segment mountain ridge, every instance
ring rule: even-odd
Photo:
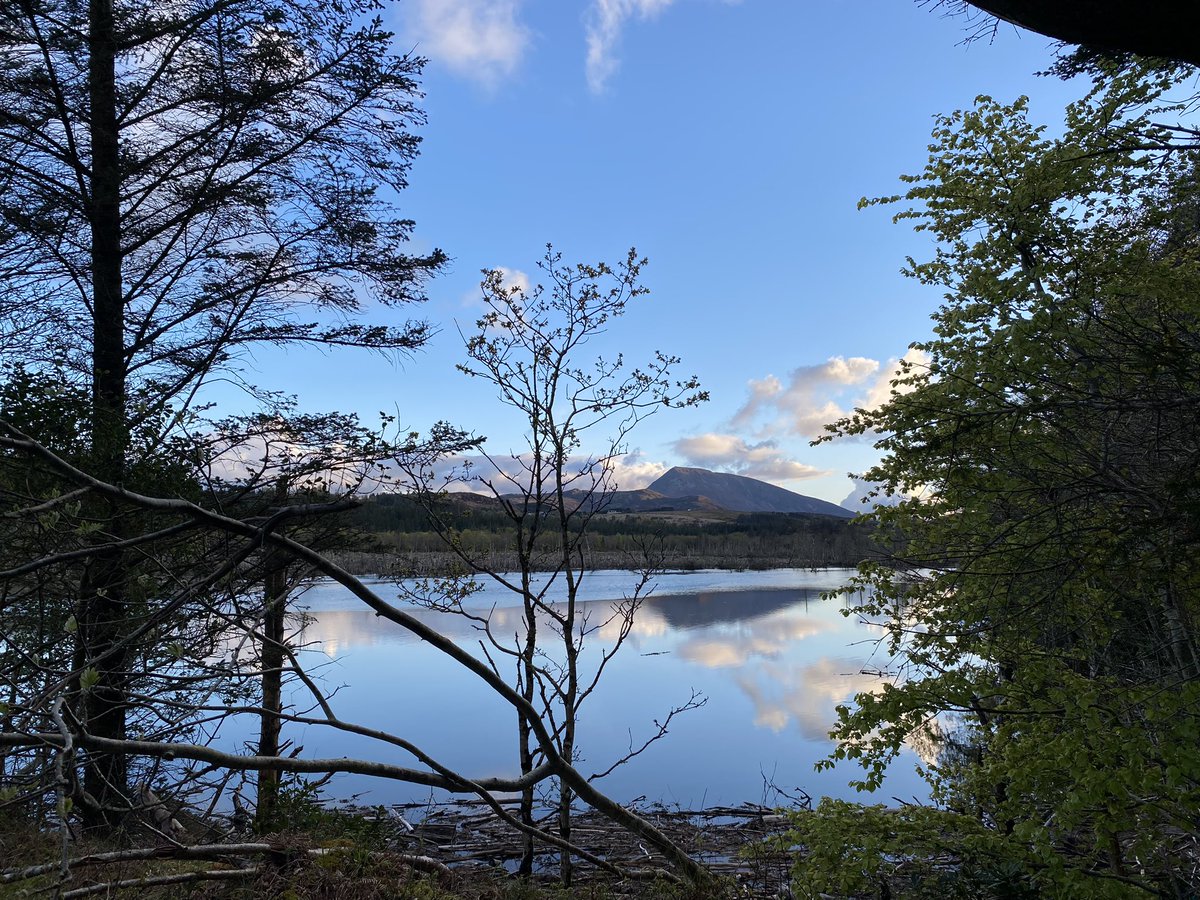
[[[618,491],[607,501],[606,510],[638,512],[667,509],[716,509],[737,512],[763,512],[826,515],[841,518],[853,517],[854,513],[832,503],[797,493],[772,484],[745,476],[715,472],[703,468],[678,466],[670,469],[643,490]]]

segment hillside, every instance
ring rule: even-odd
[[[846,518],[855,514],[835,504],[796,493],[766,482],[744,476],[714,472],[700,468],[674,467],[650,485],[648,491],[663,497],[686,498],[731,511],[816,514]],[[612,509],[620,508],[615,497]]]
[[[636,513],[651,513],[671,511],[691,511],[724,512],[729,510],[707,497],[697,495],[685,496],[668,495],[652,489],[645,489],[615,492],[604,502],[604,509],[609,512]]]

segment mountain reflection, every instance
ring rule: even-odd
[[[820,602],[821,591],[809,589],[790,590],[751,590],[732,592],[713,592],[648,598],[643,607],[651,609],[663,617],[672,628],[679,630],[691,630],[725,622],[741,622],[766,616],[772,613],[812,601]]]
[[[826,604],[819,590],[797,589],[793,590],[755,590],[647,597],[637,611],[633,633],[643,636],[655,636],[667,632],[695,632],[718,625],[750,623],[796,607],[806,608],[809,603]],[[326,655],[335,656],[341,649],[387,642],[405,643],[418,640],[401,627],[364,608],[308,611],[309,622],[303,633],[308,640],[321,640]],[[402,604],[404,611],[455,640],[476,639],[480,627],[465,617]],[[524,617],[520,607],[497,606],[491,609],[468,610],[474,615],[487,617],[495,634],[510,637],[524,633]],[[578,607],[591,626],[597,627],[602,638],[617,634],[611,623],[616,612],[613,601],[583,601]]]

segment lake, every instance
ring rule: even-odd
[[[846,582],[853,571],[786,569],[761,572],[707,571],[663,574],[636,616],[631,634],[581,711],[578,743],[584,775],[600,771],[654,732],[654,723],[696,691],[708,697],[704,706],[675,717],[669,735],[598,783],[618,801],[642,798],[690,808],[776,800],[768,785],[817,797],[863,798],[846,784],[861,771],[848,763],[822,773],[812,767],[833,748],[826,734],[835,718],[835,706],[879,685],[880,679],[863,671],[882,667],[879,628],[842,613],[848,600],[821,600],[821,594]],[[331,703],[341,718],[397,733],[444,763],[474,777],[517,774],[515,713],[473,676],[402,629],[374,615],[336,583],[318,581],[297,601],[310,617],[296,638],[307,646],[304,658],[336,692]],[[404,753],[353,736],[285,725],[285,734],[309,756],[356,756],[412,766]],[[414,802],[432,797],[429,788],[341,775],[325,790],[328,797],[359,795],[364,803]],[[587,575],[581,597],[593,625],[610,618],[611,600],[626,595],[635,585],[631,572],[605,571]],[[892,767],[875,803],[927,798],[927,789],[913,769],[920,760],[907,749]],[[494,632],[512,637],[520,628],[520,611],[505,591],[489,586],[466,603],[475,610],[490,611]],[[461,616],[418,609],[416,615],[477,654],[480,634]],[[615,625],[597,628],[584,654],[585,665],[611,644]],[[384,599],[396,600],[397,588],[387,582],[373,585]]]

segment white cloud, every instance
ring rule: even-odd
[[[530,453],[516,454],[498,453],[490,457],[478,453],[443,457],[433,467],[431,480],[434,487],[457,491],[466,491],[488,495],[493,493],[508,494],[530,490],[532,459]],[[645,487],[665,472],[668,466],[662,462],[647,459],[637,450],[608,459],[607,472],[600,481],[602,469],[589,467],[590,456],[576,455],[568,460],[564,471],[570,482],[567,487],[583,490],[635,490]],[[404,490],[413,487],[409,479],[401,477],[398,482]]]
[[[378,481],[387,466],[379,461],[361,458],[356,450],[343,442],[335,441],[326,443],[297,432],[281,421],[278,427],[267,425],[252,433],[236,436],[208,435],[210,457],[206,465],[206,477],[214,481],[237,485],[244,489],[275,484],[280,477],[286,479],[290,487],[319,487],[337,493],[370,493],[378,487]]]
[[[672,448],[690,465],[730,472],[774,483],[820,477],[831,473],[791,459],[771,441],[751,445],[735,435],[712,433],[678,440]],[[515,493],[529,485],[531,457],[526,454],[499,454],[489,459],[478,453],[440,459],[436,466],[436,482],[441,485],[446,478],[452,479],[445,485],[451,490],[464,490],[487,494],[492,491],[484,482],[489,481],[499,493]],[[635,451],[610,459],[603,489],[635,490],[647,487],[670,467],[663,462],[646,458],[641,451]],[[567,476],[585,471],[588,457],[574,456],[567,464]],[[596,471],[572,481],[570,487],[587,490],[592,486]]]
[[[928,364],[928,355],[910,348],[902,358],[893,358],[885,364],[866,357],[832,357],[824,363],[796,368],[788,377],[785,383],[773,375],[748,383],[749,397],[730,422],[735,428],[744,429],[765,419],[772,420],[760,429],[764,434],[786,432],[812,439],[825,433],[824,426],[848,415],[854,408],[874,408],[889,399],[892,382],[900,372],[902,360],[919,365]]]
[[[405,37],[416,40],[418,52],[447,66],[458,74],[489,86],[515,72],[530,44],[531,32],[519,19],[521,0],[416,0],[406,6]]]
[[[787,457],[772,440],[751,444],[741,437],[733,434],[708,433],[676,440],[672,447],[690,464],[705,468],[729,471],[737,474],[772,482],[796,480],[822,476],[830,473]]]
[[[856,477],[851,477],[854,486],[851,492],[840,504],[843,508],[858,513],[864,513],[878,506],[890,507],[898,505],[906,499],[906,494],[888,494],[881,485]]]
[[[639,451],[634,451],[612,460],[613,480],[618,490],[635,490],[647,487],[651,483],[667,471],[668,466],[661,462],[645,459]]]
[[[522,270],[501,266],[495,268],[501,275],[501,283],[504,288],[510,290],[515,288],[526,294],[530,290],[531,284],[530,276]]]
[[[822,364],[799,367],[790,374],[786,385],[773,375],[749,383],[750,397],[732,420],[735,427],[746,427],[765,413],[776,411],[784,414],[788,420],[788,430],[806,436],[814,436],[820,433],[824,425],[845,413],[828,395],[840,393],[845,387],[862,384],[880,369],[879,361],[863,357],[846,358],[836,355]]]
[[[891,382],[900,376],[903,363],[911,364],[919,368],[927,368],[930,362],[930,355],[924,351],[911,348],[899,359],[890,360],[888,365],[870,387],[859,406],[869,409],[877,407],[890,399],[892,388]],[[899,393],[907,393],[910,389],[904,386]]]
[[[587,44],[586,73],[589,86],[593,92],[600,93],[619,66],[614,52],[625,24],[632,18],[647,19],[656,15],[671,5],[675,0],[594,0],[587,16]]]
[[[497,266],[493,269],[501,274],[501,285],[505,290],[518,289],[523,295],[528,293],[533,285],[530,276],[522,270],[503,266]],[[463,294],[461,300],[462,306],[472,308],[484,308],[483,293],[478,285]]]

